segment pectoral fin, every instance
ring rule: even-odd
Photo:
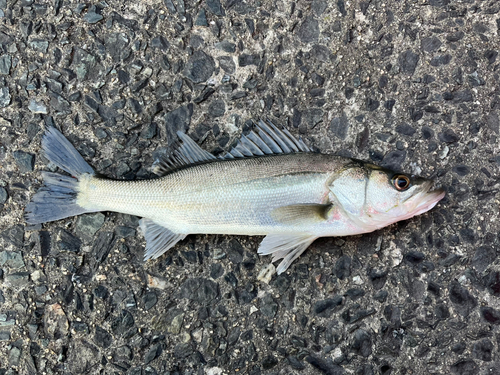
[[[277,269],[277,273],[280,274],[287,270],[291,263],[301,255],[317,237],[309,234],[271,234],[266,236],[260,245],[258,252],[261,255],[266,255],[273,254],[272,262],[275,262],[276,260],[283,259]]]
[[[168,229],[156,223],[149,219],[143,218],[138,222],[146,240],[146,245],[144,257],[144,260],[155,259],[159,257],[172,247],[179,241],[185,238],[187,234],[183,234],[175,233]]]
[[[293,205],[278,207],[271,212],[271,217],[275,220],[281,223],[286,224],[307,225],[305,224],[318,223],[327,220],[327,214],[332,205],[328,204],[299,204],[297,205]]]

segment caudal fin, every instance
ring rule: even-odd
[[[92,211],[79,206],[76,201],[79,183],[79,178],[83,175],[94,175],[94,171],[67,139],[54,127],[49,127],[42,140],[42,147],[46,157],[60,168],[72,175],[73,177],[63,175],[55,173],[47,172],[42,173],[44,184],[33,197],[31,201],[27,206],[25,210],[25,218],[27,223],[32,224],[36,224],[58,220],[68,217],[73,216]]]

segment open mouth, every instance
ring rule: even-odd
[[[433,186],[433,181],[427,181],[422,188],[422,191],[413,197],[412,201],[419,202],[415,207],[415,208],[409,211],[412,215],[408,217],[419,215],[433,208],[440,200],[444,198],[445,194],[445,190],[441,188],[431,190]]]

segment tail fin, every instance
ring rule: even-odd
[[[94,171],[65,137],[54,126],[47,129],[42,141],[42,147],[47,158],[53,163],[74,177],[67,176],[55,173],[43,172],[42,175],[44,182],[44,186],[39,189],[25,209],[25,219],[28,224],[36,224],[53,221],[88,212],[93,212],[82,207],[77,204],[76,200],[78,192],[79,178],[83,175],[94,175]]]

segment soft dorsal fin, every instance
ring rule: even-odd
[[[176,133],[182,142],[182,143],[178,148],[168,155],[159,158],[154,164],[153,170],[155,174],[162,176],[178,168],[193,164],[217,160],[215,156],[199,147],[189,136],[179,131]]]
[[[268,155],[275,154],[285,154],[299,152],[311,152],[310,148],[299,138],[298,140],[286,129],[281,130],[268,120],[268,124],[261,120],[255,125],[257,132],[252,131],[246,136],[242,135],[235,146],[222,158],[229,159],[247,157]]]

